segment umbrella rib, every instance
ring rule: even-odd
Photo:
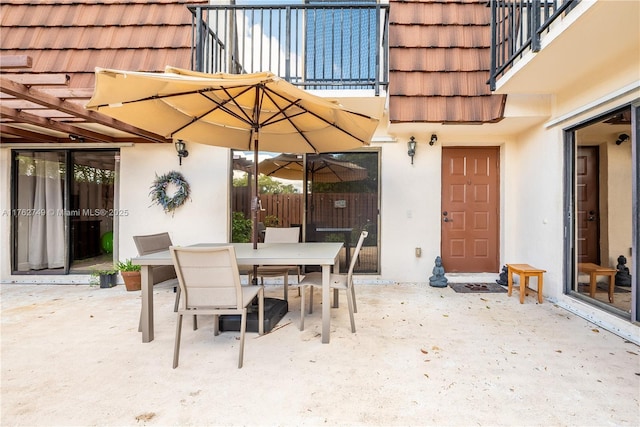
[[[250,125],[254,125],[250,118],[250,117],[245,114],[241,116],[225,106],[230,102],[234,103],[244,114],[244,111],[231,95],[226,88],[220,88],[229,98],[220,102],[219,102],[207,95],[206,92],[210,92],[214,90],[213,88],[205,90],[197,91],[193,93],[198,93],[216,105],[212,108],[204,113],[192,118],[190,122],[180,127],[172,132],[172,135],[181,131],[201,119],[205,116],[219,109],[232,116]],[[238,94],[237,96],[244,94],[252,88],[249,87]]]
[[[292,103],[293,104],[286,107],[288,109],[294,104],[300,108],[305,112],[317,118],[327,124],[348,135],[356,140],[366,144],[369,142],[362,139],[354,135],[350,132],[335,124],[336,123],[331,122],[319,115],[299,104],[300,99],[295,100],[297,101],[292,101],[286,98],[267,87],[264,87],[265,91],[267,91],[284,99]],[[285,113],[281,110],[285,117],[291,124],[302,136],[309,144],[315,151],[315,147],[310,142],[295,125]],[[344,112],[366,118],[370,118],[369,116],[359,113],[350,111],[350,110],[343,109]],[[267,94],[267,96],[275,102],[276,101]]]
[[[264,122],[263,122],[262,126],[264,126],[277,123],[281,121],[287,120],[290,124],[315,152],[318,152],[317,148],[311,142],[291,119],[299,115],[303,114],[308,111],[298,104],[301,99],[292,100],[287,98],[265,86],[263,92],[265,96],[266,96],[278,107],[279,113],[275,113]],[[285,111],[295,105],[302,109],[304,112],[293,114],[289,116]],[[275,95],[289,102],[289,105],[281,108],[271,94]],[[284,117],[277,120],[269,121],[274,118],[280,113]]]

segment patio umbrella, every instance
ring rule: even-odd
[[[307,170],[313,182],[331,183],[363,180],[367,178],[368,174],[366,169],[352,162],[343,161],[335,158],[331,155],[327,154],[321,154],[316,157],[307,157]],[[265,159],[260,162],[258,166],[258,172],[267,176],[271,176],[284,179],[296,180],[300,180],[304,178],[304,158],[300,155],[286,153],[270,158]]]
[[[138,127],[169,138],[254,152],[254,166],[257,172],[259,150],[277,152],[312,153],[343,151],[368,145],[378,123],[378,119],[345,108],[337,103],[311,94],[268,72],[249,74],[210,74],[175,68],[167,67],[164,73],[154,73],[96,69],[96,82],[93,96],[85,107]],[[253,245],[257,247],[257,229],[259,202],[257,173],[254,173],[251,204],[253,228]]]

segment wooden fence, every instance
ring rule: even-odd
[[[350,252],[354,250],[360,231],[366,228],[370,233],[362,249],[355,271],[359,273],[379,273],[377,239],[377,193],[316,193],[309,196],[306,241],[323,241],[337,239],[341,240],[347,237],[342,233],[316,233],[315,229],[319,227],[336,228],[353,228],[350,238]],[[264,211],[260,213],[259,220],[263,222],[267,216],[273,215],[278,218],[280,226],[286,227],[303,224],[304,206],[304,194],[265,194],[260,197]],[[232,208],[234,212],[243,212],[246,218],[250,218],[250,191],[248,187],[234,187],[232,195]],[[345,272],[348,268],[345,245],[340,256],[340,270]],[[306,267],[313,271],[315,267]]]
[[[374,226],[377,222],[377,194],[373,193],[313,193],[309,197],[307,224],[325,227],[352,227],[356,229],[362,228],[369,224],[368,231],[375,231]],[[303,224],[302,217],[304,213],[304,195],[299,193],[291,194],[266,194],[260,196],[264,211],[260,213],[260,220],[264,221],[266,216],[273,215],[279,219],[279,225],[287,227],[293,224]],[[235,187],[233,191],[232,210],[236,212],[243,212],[248,219],[250,215],[250,195],[248,187]]]

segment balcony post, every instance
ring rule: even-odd
[[[202,31],[202,9],[197,7],[195,17],[196,21],[195,40],[195,71],[203,71],[203,49],[202,38],[203,40]]]
[[[541,36],[540,32],[541,26],[541,0],[533,0],[532,3],[531,17],[532,15],[531,22],[532,27],[531,30],[531,47],[533,52],[538,52],[541,48]]]

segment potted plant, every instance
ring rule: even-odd
[[[113,269],[107,269],[105,270],[97,270],[92,273],[90,283],[91,285],[100,284],[100,288],[111,288],[117,284],[117,270]]]
[[[127,291],[136,291],[141,289],[141,266],[132,263],[131,259],[128,259],[123,262],[121,261],[116,264],[118,270],[119,270],[125,284]]]

